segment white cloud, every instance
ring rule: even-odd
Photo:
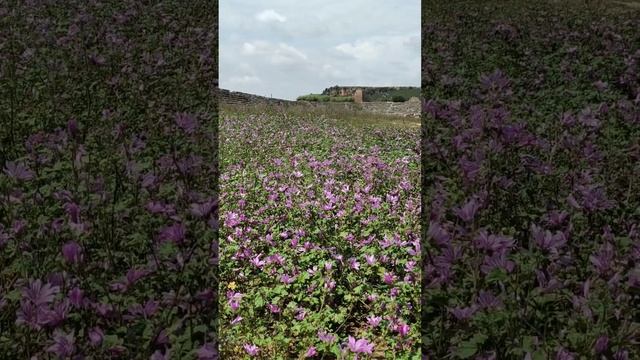
[[[242,47],[242,52],[244,55],[255,56],[262,56],[270,61],[273,65],[286,65],[304,62],[308,59],[306,54],[292,46],[284,43],[274,44],[264,41],[256,41],[252,42],[245,42]]]
[[[336,50],[355,59],[363,61],[371,61],[388,60],[392,59],[406,61],[409,59],[399,59],[400,56],[406,56],[406,50],[414,52],[419,58],[420,48],[419,36],[415,35],[403,35],[401,36],[374,36],[363,39],[359,39],[350,43],[345,43],[335,46]]]
[[[346,73],[339,68],[337,68],[334,66],[330,64],[323,64],[321,68],[322,70],[322,74],[329,77],[334,78],[341,78],[345,77]]]
[[[419,35],[412,35],[414,36],[409,36],[404,40],[403,45],[411,49],[416,49],[414,48],[420,49],[421,47],[421,39]]]
[[[294,99],[300,95],[321,91],[326,87],[337,85],[381,86],[386,85],[419,86],[421,61],[420,42],[420,2],[416,0],[400,1],[376,0],[309,0],[298,2],[287,0],[258,1],[254,0],[221,0],[220,5],[220,87],[233,90],[286,99]]]
[[[256,54],[258,50],[258,46],[262,46],[264,44],[261,42],[257,42],[253,43],[244,43],[242,47],[242,53],[246,55],[254,55]]]
[[[258,21],[265,22],[284,22],[286,21],[286,17],[276,12],[275,10],[271,9],[267,9],[255,15],[255,17]]]
[[[231,77],[228,82],[234,84],[244,84],[242,85],[249,84],[253,84],[261,82],[261,80],[259,77],[250,75],[243,75],[245,76],[235,77]]]
[[[344,43],[339,45],[335,47],[335,49],[354,58],[361,60],[370,60],[375,59],[378,55],[380,50],[377,46],[372,43],[368,41],[359,41],[354,44],[350,43]]]

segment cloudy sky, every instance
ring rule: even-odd
[[[301,95],[320,92],[325,88],[336,85],[387,86],[420,86],[420,2],[416,0],[391,1],[387,0],[308,0],[304,1],[286,0],[220,0],[219,5],[219,52],[220,88],[285,99],[293,99]]]

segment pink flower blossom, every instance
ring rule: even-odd
[[[371,354],[373,350],[373,344],[369,343],[368,340],[364,339],[359,339],[357,340],[351,336],[349,336],[348,339],[348,347],[351,352],[358,353],[364,353]]]
[[[314,356],[318,354],[318,353],[315,347],[314,346],[310,346],[306,352],[305,355],[306,358],[309,358]]]
[[[260,350],[261,349],[257,346],[253,344],[244,344],[243,346],[246,352],[252,357],[257,355]]]

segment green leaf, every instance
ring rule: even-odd
[[[120,345],[122,344],[122,340],[116,335],[105,335],[103,339],[104,343],[106,347],[111,347],[116,345]]]
[[[479,345],[483,344],[487,339],[487,335],[481,334],[476,334],[469,340],[462,342],[458,348],[455,355],[462,359],[470,358],[472,356],[478,351]]]
[[[151,322],[147,322],[143,331],[143,339],[148,340],[149,340],[153,337],[154,333],[154,328],[152,323]]]
[[[467,341],[460,344],[457,349],[455,354],[458,358],[465,359],[469,358],[474,355],[477,351],[477,344],[472,342]]]
[[[13,301],[17,301],[21,299],[22,296],[20,290],[15,290],[8,292],[4,297],[5,299]]]
[[[331,348],[331,352],[339,358],[341,354],[339,346],[336,344],[334,344]]]
[[[522,343],[523,349],[526,352],[532,352],[533,350],[534,337],[530,336],[525,336],[523,339]]]
[[[486,278],[487,282],[491,283],[495,283],[504,282],[507,280],[507,272],[501,269],[495,269],[489,273]]]
[[[544,350],[536,350],[532,355],[533,360],[545,360],[549,358]]]
[[[254,299],[254,304],[255,308],[259,308],[263,307],[265,303],[264,300],[261,295],[256,295],[256,296]]]
[[[208,327],[204,324],[203,324],[196,326],[193,328],[193,332],[196,333],[201,333],[206,334],[207,332]]]

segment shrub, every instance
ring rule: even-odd
[[[352,102],[354,101],[352,96],[333,96],[328,100],[331,102]]]

